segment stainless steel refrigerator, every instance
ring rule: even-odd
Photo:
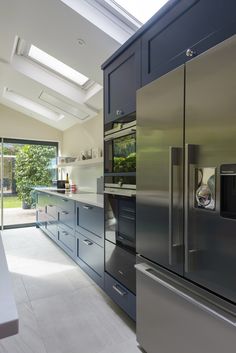
[[[139,90],[137,97],[137,251],[140,255],[137,262],[137,337],[140,344],[149,353],[165,353],[176,347],[176,351],[182,353],[203,351],[207,353],[229,352],[234,351],[236,344],[235,326],[236,286],[236,36],[234,36]],[[194,347],[189,342],[194,339],[198,341]]]

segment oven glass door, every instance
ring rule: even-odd
[[[117,137],[105,140],[105,173],[119,173],[136,172],[136,133],[134,132],[123,136]]]
[[[117,195],[109,194],[105,194],[105,238],[111,242],[135,253],[136,234],[135,197],[128,197]]]

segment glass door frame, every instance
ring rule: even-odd
[[[0,212],[1,210],[0,228],[3,232],[4,229],[10,229],[26,227],[31,227],[36,225],[36,222],[15,224],[9,225],[5,225],[4,227],[4,198],[3,187],[4,167],[4,158],[3,149],[4,143],[20,144],[25,145],[23,144],[36,145],[42,145],[47,146],[56,147],[56,154],[58,158],[59,144],[59,142],[50,141],[30,140],[26,139],[10,138],[5,138],[1,137],[1,177],[1,184],[0,188],[1,202],[0,206],[1,208]]]

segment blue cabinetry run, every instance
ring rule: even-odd
[[[47,193],[38,191],[37,196],[36,222],[38,227],[45,233],[73,259],[77,262],[80,266],[100,287],[104,288],[104,217],[103,208],[75,201],[65,197],[57,196]]]

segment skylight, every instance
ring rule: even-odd
[[[66,78],[81,86],[85,84],[89,79],[85,76],[62,62],[33,45],[31,45],[29,51],[28,56],[43,65],[58,73],[62,76]]]
[[[60,120],[64,118],[64,115],[51,110],[40,104],[20,95],[11,90],[7,89],[9,88],[4,88],[3,97],[8,100],[19,106],[20,106],[32,112],[40,115],[50,120],[56,121]]]
[[[112,0],[113,3],[118,5],[119,6],[124,10],[134,17],[143,24],[149,20],[160,8],[164,6],[164,4],[168,2],[168,0],[147,0],[143,1],[131,0]]]

